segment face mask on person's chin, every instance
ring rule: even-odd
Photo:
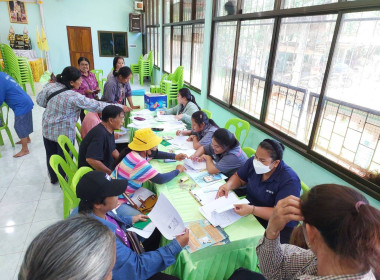
[[[271,170],[269,166],[265,165],[259,161],[254,158],[253,160],[253,164],[256,174],[264,174],[270,172]]]

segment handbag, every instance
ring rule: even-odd
[[[136,233],[126,230],[125,232],[124,230],[125,236],[126,236],[129,243],[129,245],[130,249],[138,254],[141,254],[145,252],[145,250],[141,242],[138,238]],[[124,244],[127,245],[121,237],[117,234],[114,235]]]
[[[138,195],[137,199],[141,204],[139,207],[131,198],[128,194],[124,192],[122,195],[132,207],[136,209],[145,215],[149,213],[152,209],[156,203],[158,199],[156,194],[153,194],[153,193],[145,199],[143,199],[139,196]],[[115,173],[115,179],[118,179],[118,166]]]
[[[47,104],[50,100],[51,99],[55,96],[61,93],[62,92],[69,90],[69,89],[65,87],[66,88],[64,88],[60,90],[56,91],[47,97],[47,102],[46,102]]]

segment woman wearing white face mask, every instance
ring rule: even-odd
[[[242,216],[253,214],[266,229],[268,221],[272,214],[274,207],[278,201],[290,195],[300,197],[300,181],[296,173],[282,160],[284,147],[281,143],[271,139],[266,139],[260,143],[254,156],[247,160],[245,164],[229,179],[227,183],[221,186],[216,197],[227,196],[230,190],[234,190],[245,185],[247,186],[247,198],[250,202],[250,205],[235,205],[235,212]],[[281,243],[288,243],[292,230],[298,223],[293,221],[287,224],[285,228],[281,231],[280,237]]]

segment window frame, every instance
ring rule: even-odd
[[[348,2],[341,0],[336,3],[314,6],[310,6],[298,8],[282,9],[281,4],[282,0],[276,0],[274,4],[274,9],[269,11],[242,14],[241,11],[242,0],[237,0],[237,14],[216,17],[217,0],[213,0],[212,23],[211,32],[209,66],[208,73],[207,98],[223,108],[248,121],[253,126],[274,138],[276,138],[301,155],[324,168],[378,200],[380,200],[380,186],[373,183],[348,170],[344,167],[313,150],[313,146],[321,119],[325,100],[325,91],[335,49],[343,15],[347,13],[371,11],[380,10],[380,2],[375,0],[363,0]],[[313,122],[309,125],[313,126],[307,144],[300,141],[271,126],[265,122],[271,90],[273,73],[279,37],[281,22],[281,18],[320,15],[325,15],[328,14],[337,14],[336,23],[328,56],[325,73],[323,78],[316,111]],[[256,20],[258,19],[274,19],[274,25],[266,75],[266,80],[265,84],[260,118],[258,119],[234,106],[233,105],[233,94],[235,85],[237,58],[237,52],[239,45],[241,25],[244,20]],[[211,95],[211,85],[212,61],[214,53],[213,49],[216,26],[217,22],[227,22],[229,21],[237,21],[237,30],[233,60],[231,82],[229,97],[229,103],[224,102]]]
[[[98,35],[98,43],[99,57],[114,57],[119,55],[120,54],[115,54],[115,48],[113,44],[113,54],[111,55],[102,55],[101,52],[101,46],[100,35],[103,34],[112,34],[112,39],[114,43],[114,34],[123,34],[125,39],[126,56],[121,56],[127,58],[129,57],[128,44],[128,32],[118,31],[105,31],[99,30],[97,31]]]
[[[149,27],[151,31],[149,35],[150,36],[148,36],[148,32],[145,32],[143,38],[144,50],[147,54],[148,39],[150,41],[151,47],[156,45],[160,47],[160,41],[156,42],[158,37],[162,39],[161,34],[161,28],[159,20],[159,7],[157,4],[161,3],[161,0],[144,0],[144,6],[145,14],[147,15],[146,22],[146,26],[145,30],[147,31]],[[162,62],[160,58],[156,52],[154,52],[153,65],[156,69],[160,70],[160,65],[162,65]],[[155,29],[157,29],[157,33],[161,35],[155,36],[154,28]],[[151,17],[148,22],[148,17],[151,13],[152,17]],[[153,39],[149,38],[148,37],[153,35]],[[150,11],[151,6],[152,7],[152,11]],[[156,61],[160,63],[158,65]]]

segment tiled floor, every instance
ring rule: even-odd
[[[1,131],[5,145],[0,147],[1,158],[0,159],[0,280],[17,279],[18,272],[25,252],[29,244],[38,233],[48,226],[62,219],[63,215],[63,195],[59,185],[51,185],[47,173],[45,151],[42,140],[41,123],[42,115],[44,109],[38,106],[35,101],[35,97],[32,97],[35,104],[33,111],[33,118],[34,132],[30,135],[32,143],[29,146],[30,154],[16,159],[12,156],[22,148],[18,145],[13,149],[5,132]],[[14,120],[14,115],[12,110],[9,114],[10,120],[9,124],[15,143],[19,140],[13,128]],[[135,82],[132,89],[141,87]],[[41,87],[37,84],[36,93],[40,91]],[[149,92],[149,87],[144,84],[144,88]],[[32,94],[29,88],[27,93]]]
[[[42,141],[41,124],[43,109],[35,104],[33,111],[33,117],[34,131],[31,135],[32,142],[29,146],[30,154],[20,158],[15,159],[12,155],[20,150],[21,146],[12,147],[5,131],[1,132],[6,145],[0,147],[1,158],[0,159],[0,279],[17,279],[18,271],[24,255],[24,253],[33,238],[43,229],[61,219],[63,215],[62,210],[63,196],[59,185],[51,185],[47,175],[44,146]],[[14,118],[13,110],[9,112],[10,121],[9,125],[15,142],[19,140],[13,128]],[[39,92],[38,84],[35,92]],[[32,92],[28,89],[28,93]],[[36,97],[32,97],[34,101]]]

